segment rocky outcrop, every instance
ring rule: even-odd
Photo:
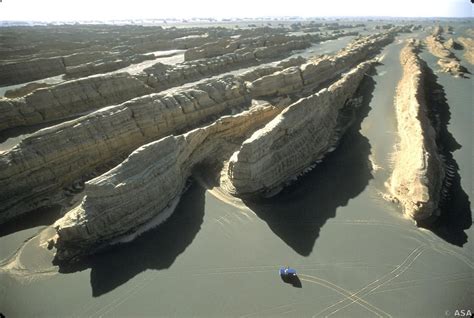
[[[17,98],[22,97],[29,94],[34,91],[40,88],[43,88],[51,86],[50,84],[33,82],[23,86],[19,88],[8,90],[6,91],[4,96],[7,98]]]
[[[285,55],[294,50],[302,49],[307,47],[310,43],[305,41],[295,42],[294,41],[267,48],[258,48],[252,51],[243,53],[230,53],[215,57],[184,62],[174,65],[166,65],[161,63],[157,63],[150,67],[143,70],[148,75],[142,79],[150,86],[158,90],[161,90],[180,85],[214,75],[244,67],[258,64],[265,60],[274,59]]]
[[[230,76],[201,83],[189,88],[178,89],[171,94],[150,94],[118,105],[105,108],[74,120],[41,130],[23,140],[15,147],[1,154],[0,162],[0,223],[41,206],[49,205],[56,201],[58,192],[77,181],[88,180],[96,171],[103,172],[106,165],[122,159],[139,146],[162,137],[182,131],[213,120],[216,116],[231,112],[237,109],[248,107],[250,100],[250,96],[242,81]]]
[[[393,32],[388,32],[359,38],[348,46],[332,56],[323,56],[316,59],[313,59],[298,67],[288,68],[283,70],[257,79],[252,82],[252,97],[259,98],[275,95],[282,95],[300,92],[304,87],[306,90],[315,88],[329,79],[334,78],[354,65],[378,53],[381,48],[393,41]]]
[[[462,45],[461,45],[452,38],[450,38],[444,42],[444,46],[449,50],[459,50],[463,48]]]
[[[244,50],[249,51],[258,47],[269,47],[283,44],[295,40],[302,41],[294,36],[289,36],[277,34],[273,35],[267,35],[256,37],[246,37],[234,39],[230,38],[204,44],[204,45],[186,50],[185,55],[185,61],[189,61],[204,58],[208,58],[235,52],[239,54],[238,50]]]
[[[98,75],[62,83],[48,88],[35,91],[31,94],[19,99],[5,100],[0,100],[0,131],[9,128],[20,126],[26,126],[74,116],[103,107],[123,102],[129,99],[160,91],[247,66],[258,64],[266,60],[270,60],[288,54],[292,51],[307,47],[310,42],[302,41],[293,41],[266,48],[258,48],[253,51],[242,54],[238,53],[231,53],[212,58],[185,62],[172,65],[157,63],[150,67],[144,69],[143,73],[134,76],[124,73]]]
[[[459,37],[458,40],[462,45],[462,49],[466,50],[465,51],[464,56],[468,62],[472,65],[474,65],[474,39],[469,37]]]
[[[407,215],[417,221],[425,220],[438,214],[438,206],[443,180],[445,174],[442,161],[438,153],[436,142],[436,132],[431,123],[428,115],[429,111],[425,98],[425,93],[424,81],[425,71],[417,54],[417,44],[412,41],[402,50],[400,58],[403,69],[403,76],[398,85],[395,105],[398,127],[399,143],[395,154],[393,171],[388,184],[390,193],[400,204]]]
[[[147,60],[152,60],[156,57],[152,54],[136,54],[130,56],[126,55],[122,56],[110,57],[106,59],[96,60],[96,61],[78,65],[76,66],[66,67],[65,78],[77,78],[82,77],[89,76],[94,74],[105,73],[121,69],[130,65],[140,63]]]
[[[445,45],[443,39],[440,34],[440,29],[436,28],[433,34],[427,37],[425,40],[426,45],[430,52],[430,53],[439,58],[438,64],[443,72],[449,73],[454,76],[459,77],[465,77],[468,72],[466,68],[462,66],[459,60]]]
[[[256,132],[248,139],[242,145],[232,156],[228,164],[227,173],[223,176],[221,181],[223,188],[236,195],[274,194],[295,177],[303,172],[313,164],[324,157],[336,144],[347,126],[348,119],[343,109],[347,107],[352,108],[355,104],[348,102],[358,87],[365,74],[375,61],[369,61],[361,64],[347,73],[339,80],[327,88],[323,89],[317,93],[301,99],[292,104],[265,126]]]
[[[307,48],[313,43],[336,39],[341,37],[358,35],[358,32],[336,32],[328,34],[321,33],[301,36],[291,36],[279,34],[273,34],[256,37],[242,37],[235,39],[222,39],[215,42],[207,43],[199,47],[188,49],[185,53],[185,61],[189,61],[193,60],[218,56],[230,53],[243,53],[252,51],[258,48],[261,50],[255,52],[257,58],[280,56],[285,49],[285,45],[295,46],[301,49]]]
[[[28,61],[14,62],[0,64],[0,86],[10,85],[23,83],[36,80],[54,76],[64,74],[66,70],[66,66],[62,57],[54,57],[50,58],[34,59]]]
[[[223,116],[210,125],[195,129],[182,135],[170,136],[142,146],[136,150],[121,164],[104,174],[86,183],[85,196],[81,204],[69,212],[54,224],[57,231],[56,246],[56,260],[65,261],[94,251],[112,240],[119,241],[121,237],[133,234],[150,221],[160,219],[158,223],[164,221],[169,214],[169,207],[178,199],[184,188],[186,181],[191,175],[193,167],[207,161],[223,161],[226,154],[230,155],[244,138],[273,118],[279,109],[265,103],[233,116]]]
[[[151,93],[152,89],[136,78],[126,73],[119,73],[115,74],[97,76],[71,81],[61,83],[50,87],[39,89],[21,98],[13,99],[4,99],[0,100],[0,131],[9,128],[20,126],[27,126],[69,117],[93,110],[107,105],[111,105],[122,102],[135,97]]]

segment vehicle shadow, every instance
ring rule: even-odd
[[[327,155],[321,163],[294,183],[286,188],[276,196],[267,199],[261,198],[243,199],[244,203],[259,217],[267,223],[271,230],[296,252],[304,256],[309,256],[322,227],[329,218],[335,217],[337,208],[346,205],[350,199],[355,197],[363,191],[373,177],[369,160],[370,151],[371,147],[367,138],[360,133],[362,120],[368,115],[370,109],[369,105],[371,100],[375,82],[369,75],[365,77],[355,96],[362,96],[362,104],[354,114],[352,123],[344,135],[335,151]]]
[[[298,288],[302,288],[302,284],[301,281],[297,275],[288,276],[282,275],[281,276],[282,281],[288,284],[291,284],[293,287]]]
[[[194,182],[183,195],[175,211],[166,222],[155,228],[144,233],[131,242],[116,245],[99,254],[91,256],[80,263],[60,266],[60,273],[71,273],[91,268],[90,280],[93,297],[98,297],[111,291],[125,283],[140,273],[149,269],[160,270],[169,268],[180,254],[184,252],[194,239],[199,231],[203,222],[205,199],[205,189]]]
[[[425,79],[426,94],[425,98],[429,107],[429,117],[437,133],[437,147],[444,160],[446,171],[442,197],[439,205],[441,213],[438,219],[433,224],[421,224],[422,227],[428,229],[441,238],[450,243],[461,247],[467,242],[468,238],[465,231],[471,227],[472,223],[472,213],[469,198],[467,194],[461,186],[461,177],[459,173],[459,167],[453,156],[454,152],[462,147],[448,130],[448,126],[451,118],[450,107],[448,104],[443,86],[438,83],[438,78],[427,64],[423,61],[423,65],[426,74]]]

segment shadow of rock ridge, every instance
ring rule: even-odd
[[[335,217],[336,211],[338,207],[347,205],[348,201],[362,192],[368,184],[369,180],[373,178],[368,157],[371,149],[368,139],[360,133],[362,120],[368,115],[370,109],[369,105],[375,85],[374,79],[366,75],[355,95],[363,98],[361,106],[352,115],[353,122],[341,139],[339,146],[311,171],[303,176],[297,181],[272,198],[267,199],[261,198],[245,199],[244,203],[259,217],[266,222],[272,231],[294,250],[301,255],[306,256],[310,255],[321,228],[329,218]]]
[[[89,257],[80,263],[69,265],[61,265],[60,272],[66,273],[81,271],[91,267],[91,273],[90,277],[93,297],[98,297],[111,291],[125,283],[140,273],[149,269],[160,270],[169,268],[180,254],[191,244],[199,231],[203,222],[205,199],[205,189],[194,182],[183,195],[175,211],[166,222],[151,230],[144,233],[133,241],[129,243],[115,245],[103,252]]]
[[[0,237],[24,230],[40,226],[45,226],[53,224],[56,220],[62,216],[62,207],[58,205],[47,207],[43,207],[33,211],[31,213],[22,215],[9,221],[5,223],[0,225]]]
[[[462,147],[448,130],[451,115],[445,94],[443,86],[436,82],[438,78],[427,64],[423,61],[423,66],[425,70],[426,74],[424,83],[425,87],[427,104],[430,108],[429,116],[431,121],[437,132],[437,144],[440,154],[443,156],[447,172],[443,189],[444,193],[439,205],[441,213],[438,219],[432,224],[421,224],[421,226],[430,230],[441,238],[450,243],[458,246],[462,246],[466,243],[468,238],[465,230],[470,228],[472,224],[472,215],[469,198],[461,185],[461,177],[459,173],[459,167],[452,153]]]

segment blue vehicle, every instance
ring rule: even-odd
[[[279,273],[281,277],[290,277],[295,276],[297,275],[296,270],[287,266],[286,267],[282,267],[279,269]]]
[[[283,282],[290,284],[294,287],[298,288],[302,288],[302,286],[301,282],[298,277],[297,274],[296,270],[287,266],[285,267],[281,267],[279,270],[279,274]]]

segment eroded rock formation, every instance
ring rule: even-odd
[[[54,195],[64,187],[71,185],[75,180],[89,179],[92,174],[106,164],[125,156],[144,143],[211,121],[217,116],[231,112],[235,109],[249,107],[250,96],[243,82],[231,76],[209,81],[185,89],[177,90],[169,94],[150,94],[118,105],[105,108],[74,120],[41,130],[20,142],[17,146],[2,154],[0,158],[0,223],[40,206],[48,205],[55,201]]]
[[[470,37],[459,37],[458,40],[462,45],[465,51],[464,55],[466,59],[470,64],[474,65],[474,39]]]
[[[105,172],[110,164],[117,163],[142,144],[215,120],[217,116],[248,107],[257,87],[255,83],[260,75],[303,67],[304,59],[297,58],[284,61],[278,64],[261,67],[245,73],[238,77],[225,77],[173,90],[166,94],[153,94],[142,96],[116,106],[110,106],[68,122],[42,130],[25,139],[14,148],[2,154],[0,161],[0,187],[2,191],[0,195],[0,223],[41,206],[46,206],[56,202],[63,189],[67,191],[74,183],[79,189],[81,182],[88,180],[96,174]],[[344,51],[336,61],[337,70],[341,72],[355,64],[362,53],[370,56],[393,38],[393,31],[386,34],[369,36],[357,40],[357,44]],[[279,96],[275,104],[284,107],[301,96],[307,96],[314,93],[315,83],[334,79],[338,74],[323,72],[314,67],[315,80],[308,76],[301,91],[296,90],[292,97]],[[53,93],[56,86],[44,89],[40,89],[22,99],[7,101],[27,104],[26,100],[43,95],[49,98],[58,95]],[[286,93],[287,82],[283,81],[273,83],[270,89]],[[28,110],[24,113],[45,117],[50,114],[42,110]],[[288,80],[299,82],[301,77],[288,76]],[[144,81],[142,77],[137,77],[138,85]],[[312,69],[311,65],[304,65],[305,69]]]
[[[290,94],[298,92],[304,88],[311,89],[332,78],[336,77],[354,65],[377,53],[384,46],[393,41],[393,32],[388,32],[359,38],[348,46],[332,56],[323,56],[309,61],[299,67],[288,68],[281,71],[257,79],[252,82],[252,97],[259,98],[266,96]]]
[[[238,195],[261,194],[273,194],[293,178],[302,173],[315,162],[323,158],[336,144],[347,125],[347,119],[342,110],[346,106],[351,108],[354,104],[346,102],[352,97],[364,75],[375,61],[369,61],[361,64],[346,74],[339,80],[327,88],[322,90],[317,93],[301,99],[291,105],[264,127],[256,132],[248,139],[242,145],[232,156],[228,164],[227,172],[222,179],[222,186],[230,192]]]
[[[66,67],[65,74],[65,78],[76,78],[83,77],[95,74],[105,73],[121,69],[132,64],[136,64],[148,60],[152,60],[156,57],[152,54],[133,54],[131,55],[125,54],[123,55],[113,56],[106,59],[95,60],[95,61],[82,64],[76,66]]]
[[[168,65],[157,63],[147,68],[141,73],[134,76],[124,73],[98,75],[66,82],[52,86],[46,89],[40,89],[23,98],[7,100],[0,100],[0,131],[9,128],[20,126],[26,126],[74,116],[106,106],[123,102],[130,99],[195,81],[218,74],[247,66],[259,64],[263,61],[274,59],[288,54],[292,51],[307,48],[311,44],[306,41],[292,41],[268,47],[260,48],[244,53],[231,53],[211,58],[185,62],[174,65]]]
[[[27,126],[73,116],[105,106],[122,102],[135,97],[151,93],[153,90],[141,81],[134,77],[126,73],[119,73],[115,74],[95,76],[66,82],[49,87],[35,90],[35,91],[21,98],[11,99],[0,99],[0,131],[9,128],[20,126]]]
[[[428,114],[430,106],[426,104],[424,83],[425,70],[417,54],[417,43],[411,40],[401,52],[400,58],[403,69],[403,76],[398,85],[395,103],[399,141],[394,157],[394,167],[389,183],[389,190],[391,194],[401,205],[405,213],[416,221],[425,220],[438,214],[438,205],[445,172],[442,161],[438,153],[436,142],[436,132],[431,123]]]
[[[124,162],[101,176],[87,182],[85,189],[85,197],[80,205],[69,212],[55,223],[57,234],[56,249],[57,247],[56,259],[62,261],[93,252],[95,248],[122,236],[136,232],[140,227],[158,217],[162,222],[166,218],[167,208],[179,197],[193,168],[204,161],[221,161],[234,150],[242,139],[270,120],[279,110],[267,103],[263,103],[239,114],[221,117],[210,125],[195,129],[182,135],[170,136],[142,146],[133,152]]]
[[[40,88],[50,87],[50,84],[33,82],[18,88],[9,90],[6,91],[4,96],[7,98],[17,98],[22,97]]]
[[[430,52],[430,53],[439,58],[438,64],[443,72],[447,72],[454,76],[459,77],[465,77],[465,74],[469,71],[463,66],[462,66],[459,60],[452,51],[451,51],[445,46],[444,41],[441,35],[443,31],[441,27],[436,27],[432,35],[428,36],[425,40],[426,45]]]

